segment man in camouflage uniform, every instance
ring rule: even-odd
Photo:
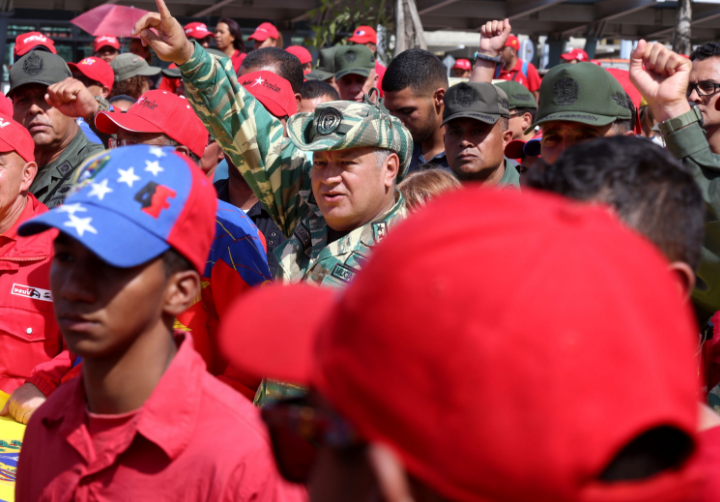
[[[412,138],[397,119],[385,113],[375,103],[329,102],[318,106],[314,113],[301,113],[290,118],[287,125],[289,139],[285,137],[282,123],[268,112],[252,95],[239,85],[230,61],[213,59],[203,48],[187,39],[181,25],[170,14],[163,2],[158,0],[159,14],[148,14],[136,24],[136,29],[162,59],[176,63],[181,70],[189,101],[205,125],[239,169],[259,200],[288,239],[276,252],[280,263],[278,278],[286,282],[307,281],[318,285],[343,287],[363,265],[372,247],[383,238],[392,226],[407,216],[404,198],[395,188],[396,181],[402,178],[411,161]],[[304,150],[314,151],[314,163],[309,161]],[[147,28],[151,26],[163,36],[162,40]]]

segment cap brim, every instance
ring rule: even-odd
[[[179,69],[164,69],[163,68],[162,73],[164,77],[176,79],[181,78],[181,73]]]
[[[144,76],[148,77],[157,75],[158,74],[163,70],[160,69],[162,68],[149,66],[149,67],[139,71],[139,72],[134,75],[135,76]]]
[[[6,94],[7,97],[10,98],[13,92],[22,87],[28,85],[35,84],[39,84],[49,86],[59,82],[51,82],[46,80],[38,79],[33,79],[28,81],[25,81],[20,84],[10,88]]]
[[[547,122],[554,121],[574,122],[601,127],[610,124],[618,119],[618,117],[601,115],[578,111],[565,111],[561,112],[553,113],[538,120],[525,130],[525,134],[531,133],[534,129],[537,126]]]
[[[316,366],[314,350],[318,334],[328,326],[328,320],[337,300],[337,292],[331,289],[301,284],[287,286],[276,284],[250,291],[232,304],[224,317],[219,329],[219,346],[221,354],[234,366],[251,376],[258,378],[266,378],[301,385],[307,385]],[[267,323],[268,316],[272,317],[273,323]]]
[[[309,73],[304,76],[308,80],[326,80],[334,76],[334,73],[316,69]]]
[[[125,217],[107,208],[84,202],[80,204],[88,210],[74,213],[79,218],[93,218],[89,223],[95,232],[85,229],[81,234],[73,227],[68,226],[71,214],[60,206],[27,221],[18,228],[18,235],[29,236],[54,228],[68,235],[81,243],[104,261],[113,266],[121,268],[131,268],[147,262],[159,256],[171,247],[166,242]]]
[[[353,74],[362,76],[367,78],[372,70],[373,69],[361,68],[355,68],[351,69],[338,72],[334,75],[337,81],[345,76]]]
[[[570,61],[571,60],[577,59],[577,58],[574,54],[566,53],[561,55],[560,54],[560,58],[564,60]]]
[[[376,43],[371,37],[352,37],[348,39],[349,42],[358,43],[356,44]]]
[[[480,121],[489,124],[495,124],[499,119],[502,115],[489,114],[485,114],[477,112],[460,112],[453,114],[443,120],[441,126],[443,126],[450,121],[459,118],[468,118]]]
[[[283,108],[280,104],[275,102],[266,96],[262,96],[262,99],[255,97],[266,109],[271,114],[276,117],[283,117],[291,115],[288,111]]]
[[[520,159],[525,155],[523,150],[526,142],[522,140],[512,140],[505,148],[504,153],[505,157],[512,159]]]
[[[266,33],[262,33],[258,34],[259,33],[254,33],[248,37],[248,40],[253,40],[257,41],[262,42],[270,38],[270,34]]]
[[[120,128],[131,132],[140,133],[165,133],[162,129],[143,118],[133,114],[128,113],[108,112],[98,112],[95,118],[95,124],[99,131],[105,134],[116,134]]]

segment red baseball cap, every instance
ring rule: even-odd
[[[353,33],[352,37],[347,40],[358,44],[363,44],[370,43],[377,44],[377,34],[375,30],[370,26],[358,26]]]
[[[277,117],[291,116],[297,113],[297,102],[289,82],[276,74],[268,71],[258,71],[245,74],[239,77],[239,83],[258,100],[260,101],[271,114]]]
[[[471,62],[467,59],[457,59],[452,69],[471,70],[472,70],[472,66]]]
[[[34,153],[35,145],[32,137],[28,130],[20,124],[12,119],[12,115],[1,114],[0,117],[0,153],[5,153],[14,151],[27,162],[32,162],[35,160]],[[3,96],[4,99],[8,99]]]
[[[159,90],[151,90],[142,95],[135,104],[124,113],[114,112],[100,112],[96,115],[95,124],[99,131],[106,134],[115,134],[120,128],[137,133],[163,133],[184,146],[201,158],[208,143],[208,133],[186,99],[170,92]]]
[[[188,24],[184,28],[185,32],[188,37],[191,37],[196,39],[201,40],[209,36],[214,36],[214,34],[208,30],[206,24],[198,22],[193,22]]]
[[[32,49],[38,46],[43,47],[53,54],[58,54],[53,41],[53,40],[39,32],[29,32],[16,37],[14,52],[14,56],[22,56],[29,52]]]
[[[279,38],[279,34],[276,27],[270,23],[266,22],[259,25],[256,29],[254,33],[247,38],[250,40],[256,40],[260,42],[264,41],[269,38],[277,39]]]
[[[509,35],[504,47],[508,47],[509,46],[514,48],[519,51],[520,47],[519,39],[515,36],[513,35]]]
[[[583,49],[575,48],[566,53],[563,54],[559,57],[567,61],[576,60],[580,62],[589,62],[589,58],[587,53]]]
[[[98,52],[102,47],[108,46],[113,48],[119,51],[120,45],[118,39],[112,35],[103,35],[98,37],[94,41],[94,52]]]
[[[4,115],[9,117],[13,117],[14,111],[13,105],[11,99],[7,97],[0,91],[0,115]]]
[[[115,78],[115,75],[110,64],[99,58],[95,57],[86,57],[78,63],[68,63],[69,68],[77,70],[90,79],[98,82],[112,90]]]
[[[304,65],[313,61],[312,56],[309,50],[304,47],[300,46],[290,46],[284,49],[294,55],[299,59],[301,64]]]
[[[689,501],[705,474],[694,458],[675,469],[638,481],[604,482],[599,477],[625,446],[646,432],[667,425],[696,443],[698,418],[697,340],[697,326],[666,260],[650,243],[625,227],[605,208],[580,204],[547,194],[472,187],[443,195],[390,232],[359,272],[348,262],[343,270],[354,278],[343,292],[304,285],[274,285],[249,292],[232,305],[219,330],[220,349],[233,365],[251,374],[313,387],[368,440],[385,443],[399,456],[408,472],[446,499],[467,502],[549,500],[596,502]],[[268,326],[263,314],[273,315],[274,323]]]

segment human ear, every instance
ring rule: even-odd
[[[167,291],[164,308],[164,312],[169,315],[174,317],[182,313],[195,303],[197,297],[201,290],[201,283],[199,275],[195,270],[186,270],[173,273],[168,281]]]
[[[384,502],[413,502],[413,497],[411,491],[410,484],[405,470],[397,456],[387,447],[377,443],[370,443],[367,448],[367,453],[368,463],[375,477],[378,488],[380,492],[381,498]]]
[[[38,170],[37,162],[32,161],[24,164],[22,181],[20,187],[20,192],[27,192],[32,184],[33,180],[34,180]]]
[[[439,112],[444,105],[444,98],[446,91],[446,89],[440,88],[435,91],[433,95],[434,103],[436,110]]]
[[[696,278],[694,271],[686,262],[676,261],[670,264],[670,270],[672,271],[679,281],[681,293],[686,300],[689,300],[691,294],[695,284]]]
[[[383,168],[385,171],[385,187],[392,188],[396,182],[400,167],[400,163],[398,155],[395,153],[391,153],[387,158],[384,163]]]
[[[522,118],[523,122],[522,123],[522,127],[523,131],[527,130],[527,128],[531,126],[533,121],[533,117],[531,113],[527,112],[525,113],[524,113]]]
[[[509,129],[507,129],[502,133],[503,147],[504,149],[511,140],[512,142],[513,136],[513,131]]]

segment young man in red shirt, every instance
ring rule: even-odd
[[[55,314],[69,350],[82,358],[82,375],[61,386],[33,416],[26,431],[18,467],[16,501],[71,500],[175,500],[300,501],[304,496],[302,489],[282,482],[273,465],[271,450],[256,409],[247,400],[209,374],[188,333],[173,335],[173,320],[193,304],[201,288],[200,280],[215,234],[216,197],[211,183],[189,159],[170,148],[136,145],[101,153],[89,160],[85,170],[94,174],[78,183],[65,204],[22,225],[20,235],[34,235],[50,229],[59,229],[49,283],[55,302]]]
[[[531,63],[520,60],[518,56],[520,45],[518,38],[513,35],[509,35],[500,54],[502,61],[502,65],[496,74],[496,78],[509,81],[515,81],[520,83],[526,87],[534,96],[537,101],[539,97],[539,91],[541,80],[535,66]]]

